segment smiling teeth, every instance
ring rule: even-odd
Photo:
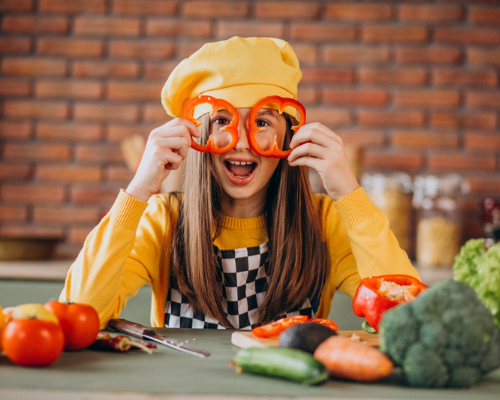
[[[252,162],[246,162],[242,161],[244,162],[236,161],[228,161],[229,164],[236,165],[251,165],[254,163]]]

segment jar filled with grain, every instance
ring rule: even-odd
[[[463,212],[462,201],[462,195],[468,191],[466,182],[462,176],[457,174],[449,174],[444,176],[428,175],[416,176],[414,180],[414,188],[413,205],[417,211],[416,254],[416,260],[419,267],[428,268],[452,267],[454,259],[460,248],[462,232],[462,216]]]
[[[412,181],[410,175],[403,173],[364,173],[361,180],[361,184],[372,202],[388,217],[391,229],[396,237],[401,247],[408,252],[410,249],[410,239],[409,237],[411,222]]]

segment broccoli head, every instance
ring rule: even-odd
[[[500,366],[500,331],[494,322],[494,318],[470,286],[462,282],[451,280],[442,280],[423,292],[411,303],[404,303],[385,312],[379,326],[380,342],[380,349],[392,359],[395,365],[402,368],[403,374],[408,384],[415,387],[470,387],[484,375]]]

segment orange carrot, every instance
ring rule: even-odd
[[[387,356],[376,348],[361,342],[355,341],[347,337],[338,335],[330,337],[320,344],[314,353],[314,358],[324,364],[331,376],[341,378],[359,381],[373,381],[378,380],[390,374],[393,368],[393,364]]]

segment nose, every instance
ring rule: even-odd
[[[246,110],[247,109],[238,109],[239,118],[238,133],[238,141],[235,147],[239,150],[245,150],[250,148],[248,142],[248,117],[250,113],[250,109]]]

